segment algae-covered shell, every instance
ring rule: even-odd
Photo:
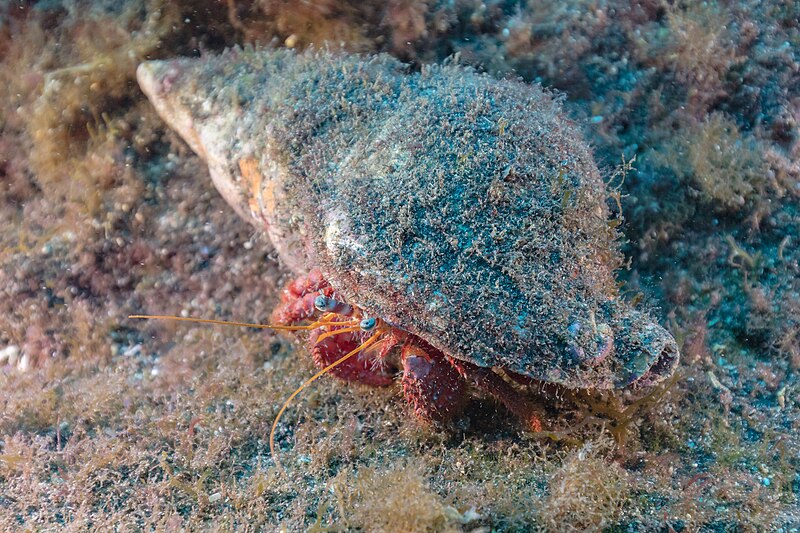
[[[613,223],[609,223],[605,184],[577,127],[565,117],[557,101],[539,87],[516,81],[499,80],[456,65],[426,66],[419,73],[388,57],[361,57],[329,52],[298,53],[276,50],[231,50],[220,56],[143,63],[138,70],[138,81],[163,118],[207,161],[216,186],[236,211],[267,232],[285,263],[299,274],[317,266],[349,303],[421,337],[450,356],[486,367],[497,367],[569,387],[605,388],[654,383],[673,372],[679,352],[672,335],[619,297],[614,272],[621,262]]]

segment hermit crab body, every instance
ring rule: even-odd
[[[288,287],[274,318],[283,323],[313,322],[312,351],[319,366],[330,365],[368,341],[370,346],[332,370],[339,377],[381,386],[391,382],[395,369],[402,369],[404,390],[422,417],[443,419],[457,412],[470,382],[495,396],[536,427],[535,410],[508,380],[538,380],[575,388],[609,388],[654,384],[672,373],[679,359],[676,343],[668,332],[620,298],[613,271],[620,265],[615,221],[608,221],[607,190],[585,142],[554,99],[540,88],[516,81],[501,81],[455,65],[424,67],[419,73],[386,56],[366,58],[337,53],[270,50],[230,50],[220,56],[144,63],[138,70],[139,83],[161,115],[207,163],[216,187],[239,214],[269,235],[282,260],[300,277]],[[362,326],[374,318],[379,335]]]

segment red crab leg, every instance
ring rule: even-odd
[[[272,322],[279,324],[294,324],[310,319],[318,312],[314,305],[315,298],[321,294],[331,297],[334,292],[319,270],[313,269],[308,275],[299,277],[289,283],[282,292],[281,302],[272,313]]]
[[[490,368],[485,368],[463,361],[448,357],[447,359],[450,363],[462,376],[476,387],[492,396],[502,403],[505,407],[520,419],[533,431],[541,431],[544,411],[541,407],[532,402],[503,379]]]

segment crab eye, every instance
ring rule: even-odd
[[[369,332],[373,330],[377,324],[376,318],[370,317],[371,318],[366,318],[361,321],[359,326],[362,331]]]
[[[336,304],[334,300],[323,295],[320,295],[315,298],[314,303],[315,308],[319,311],[324,312],[330,312]]]
[[[333,313],[345,316],[352,316],[353,312],[353,308],[351,305],[323,295],[318,295],[314,301],[314,306],[318,311],[328,313]]]

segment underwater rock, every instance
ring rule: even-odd
[[[654,384],[674,372],[679,356],[675,339],[646,313],[635,309],[620,297],[613,271],[621,265],[616,220],[609,220],[606,187],[578,127],[565,117],[556,99],[538,86],[490,77],[457,65],[425,66],[418,72],[387,56],[363,57],[325,51],[234,50],[213,57],[144,62],[136,72],[140,85],[165,121],[207,162],[215,186],[239,214],[268,234],[283,261],[298,275],[317,267],[348,303],[420,338],[453,358],[575,388],[606,388]]]

